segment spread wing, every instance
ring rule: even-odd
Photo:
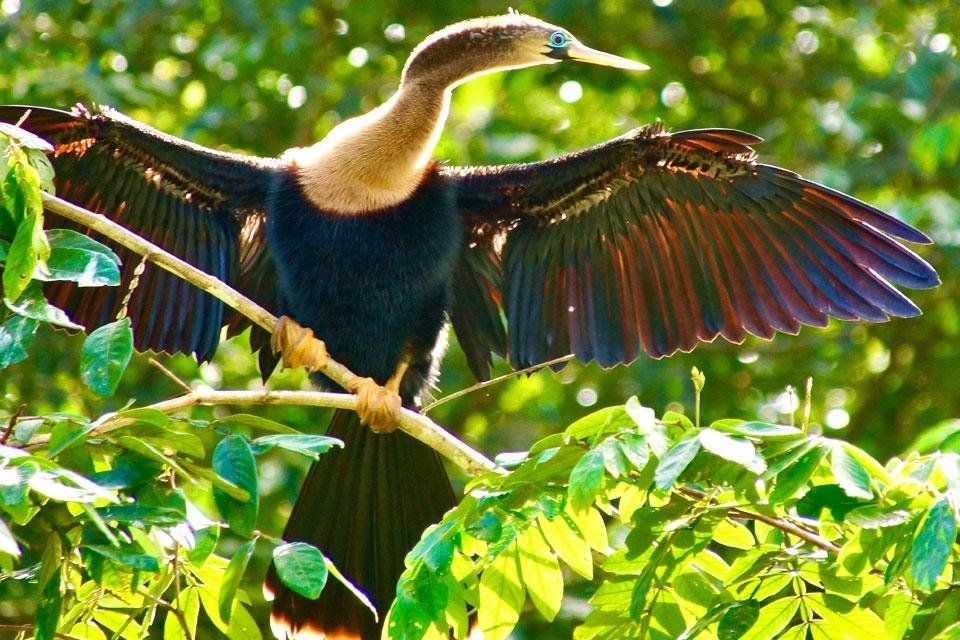
[[[801,324],[823,326],[831,318],[877,321],[919,314],[917,307],[889,283],[923,289],[939,283],[935,270],[894,238],[920,243],[930,242],[924,234],[874,207],[778,167],[758,163],[752,147],[761,139],[738,131],[714,129],[669,133],[656,123],[595,147],[545,162],[497,167],[448,167],[443,170],[458,188],[460,208],[467,228],[467,243],[455,286],[453,323],[474,372],[483,377],[489,372],[490,354],[508,352],[513,367],[525,367],[570,353],[606,366],[633,361],[641,351],[658,358],[719,337],[740,343],[748,333],[770,339],[777,331],[796,334]],[[503,309],[510,335],[504,335],[499,309]]]
[[[52,143],[55,150],[50,156],[56,172],[57,194],[62,198],[110,218],[269,307],[274,303],[268,287],[273,268],[262,233],[264,201],[276,161],[211,150],[157,131],[105,107],[90,109],[80,106],[70,112],[36,107],[4,106],[0,108],[0,121],[17,124]],[[192,353],[200,360],[209,359],[215,351],[226,317],[223,303],[166,271],[148,263],[129,301],[128,313],[132,323],[136,348],[140,350]],[[115,319],[141,257],[100,237],[117,252],[123,263],[120,287],[79,288],[72,283],[52,282],[44,287],[50,302],[67,310],[74,320],[91,330]],[[50,213],[47,226],[74,226]],[[244,322],[235,317],[229,318],[232,330],[240,330]]]

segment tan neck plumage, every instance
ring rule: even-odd
[[[450,89],[432,83],[404,82],[391,99],[369,113],[347,120],[336,127],[322,140],[311,147],[292,149],[284,156],[294,164],[304,195],[321,210],[344,215],[357,215],[395,205],[410,197],[422,180],[443,127],[449,104]]]

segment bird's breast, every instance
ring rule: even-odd
[[[327,343],[332,355],[360,374],[376,377],[382,368],[391,370],[412,333],[418,331],[427,317],[441,318],[447,306],[452,274],[462,242],[462,230],[451,187],[432,169],[408,200],[391,207],[349,215],[320,209],[305,195],[293,171],[279,175],[268,202],[267,235],[279,277],[278,283],[285,312],[312,329]],[[374,364],[368,352],[386,354]],[[434,332],[438,333],[440,324],[427,322]]]

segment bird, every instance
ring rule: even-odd
[[[78,106],[69,111],[27,106],[0,107],[0,121],[16,124],[52,142],[58,196],[112,218],[321,338],[332,356],[414,410],[431,387],[451,324],[473,374],[488,380],[495,355],[520,370],[567,354],[608,367],[632,362],[642,354],[658,359],[721,337],[733,343],[827,325],[829,318],[878,322],[921,313],[894,285],[922,290],[940,283],[934,268],[902,243],[930,243],[923,232],[860,200],[757,159],[758,137],[738,130],[715,128],[671,132],[659,121],[602,143],[540,162],[492,166],[453,166],[433,159],[455,87],[481,74],[575,61],[640,72],[648,65],[590,48],[565,29],[525,14],[511,13],[454,23],[427,37],[410,54],[393,97],[371,111],[340,123],[318,142],[270,159],[212,150],[155,130],[105,106]],[[273,599],[271,625],[277,638],[378,638],[409,548],[457,501],[437,453],[390,425],[394,411],[384,420],[340,410],[327,431],[346,443],[312,464],[284,532],[284,540],[315,544],[375,603],[379,622],[351,592],[331,580],[316,601],[295,594],[269,570],[264,589]],[[209,295],[148,263],[127,305],[137,349],[213,357],[225,325],[232,336],[251,324]],[[89,330],[113,320],[126,289],[48,283],[45,294]],[[266,332],[253,326],[249,339],[266,376],[278,363]],[[126,284],[140,261],[119,247]],[[319,386],[337,388],[331,380],[313,375]]]

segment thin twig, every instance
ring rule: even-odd
[[[840,552],[840,547],[811,530],[783,519],[743,510],[744,509],[735,507],[728,510],[729,516],[760,521],[782,531],[796,536],[808,543],[835,555]],[[679,487],[678,491],[688,496],[698,499],[703,499],[707,497],[706,493],[690,487]]]
[[[17,423],[26,407],[26,404],[21,404],[14,413],[10,416],[7,424],[0,438],[0,444],[6,444]]]
[[[152,357],[147,361],[159,370],[168,378],[188,393],[192,391],[192,389],[189,385],[156,359]]]
[[[425,414],[437,407],[447,402],[479,390],[499,383],[506,380],[523,374],[530,373],[558,364],[569,361],[575,358],[574,354],[569,354],[551,360],[528,367],[524,369],[510,372],[489,380],[479,382],[466,388],[447,395],[427,405],[420,410]]]

